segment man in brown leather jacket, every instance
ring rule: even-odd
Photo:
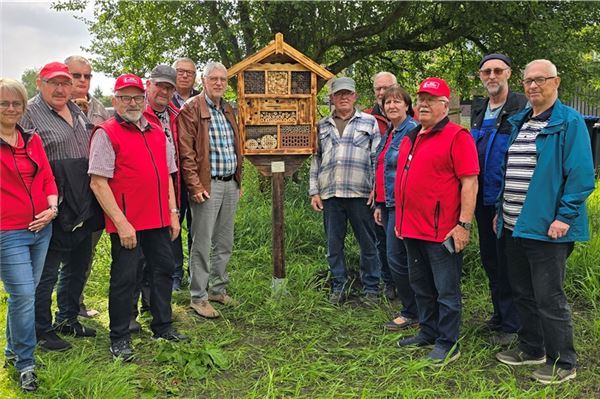
[[[240,194],[242,159],[238,126],[231,106],[222,98],[227,86],[227,72],[223,64],[211,61],[206,64],[202,74],[203,92],[186,102],[177,119],[179,137],[181,173],[188,190],[192,215],[192,246],[190,254],[190,280],[191,306],[199,315],[209,318],[219,317],[219,313],[208,301],[219,302],[226,305],[232,305],[236,302],[227,294],[226,290],[229,280],[226,267],[232,252],[234,232],[234,218]]]

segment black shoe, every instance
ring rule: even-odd
[[[134,357],[132,348],[131,343],[128,338],[122,338],[124,339],[117,340],[112,343],[111,342],[110,351],[112,355],[114,360],[120,359],[125,362],[129,362],[133,360]]]
[[[16,354],[12,353],[14,354],[6,355],[5,356],[5,360],[3,368],[7,369],[8,368],[14,367],[16,362],[17,358]]]
[[[36,391],[38,387],[37,382],[37,377],[33,369],[29,369],[20,373],[20,379],[19,377],[21,389],[27,392],[31,392]]]
[[[169,341],[176,342],[188,341],[191,339],[187,336],[179,333],[173,328],[172,328],[160,334],[155,334],[152,338],[156,340],[159,339],[164,339]]]
[[[364,295],[360,297],[360,300],[363,305],[370,306],[375,306],[379,304],[380,299],[379,294],[369,292],[364,294]]]
[[[495,345],[503,347],[507,347],[509,346],[518,340],[518,335],[515,333],[508,333],[500,331],[493,335],[490,340],[493,345]]]
[[[92,328],[83,326],[79,321],[74,321],[72,322],[64,322],[59,324],[55,324],[54,329],[58,332],[65,335],[71,335],[77,337],[96,337],[96,330]]]
[[[61,338],[53,331],[45,332],[37,334],[38,345],[41,349],[45,351],[54,351],[58,352],[65,351],[71,348],[71,344]]]
[[[390,285],[386,285],[384,291],[385,298],[390,301],[394,300],[397,296],[396,291],[394,287]]]
[[[409,337],[399,340],[397,343],[398,346],[402,348],[411,346],[416,347],[427,347],[432,346],[434,342],[426,339],[420,335],[416,335],[414,336]]]
[[[129,324],[129,328],[128,328],[130,333],[137,333],[141,332],[141,325],[136,319],[132,319]]]
[[[346,297],[345,292],[342,291],[338,292],[332,292],[329,297],[329,300],[330,304],[335,305],[341,305],[346,301]]]
[[[502,326],[498,318],[495,315],[485,322],[485,327],[491,331],[501,331],[502,327]]]

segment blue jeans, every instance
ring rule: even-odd
[[[395,287],[395,285],[391,270],[388,262],[387,237],[385,225],[383,227],[377,224],[374,224],[374,229],[376,240],[376,245],[378,256],[380,263],[381,277],[384,283],[385,287]],[[384,209],[386,204],[380,204]]]
[[[458,341],[462,308],[461,301],[460,280],[462,268],[462,252],[450,255],[440,243],[404,238],[408,257],[410,283],[415,292],[419,315],[420,335],[430,341],[435,341],[435,345],[447,351],[451,349]]]
[[[387,261],[393,282],[403,306],[401,314],[404,318],[418,319],[418,311],[415,297],[415,293],[410,284],[407,254],[404,241],[396,237],[394,229],[395,223],[395,207],[381,207],[382,222],[386,233]]]
[[[333,279],[333,292],[340,292],[347,288],[347,273],[344,249],[344,243],[347,231],[347,223],[350,222],[356,239],[360,248],[360,275],[364,293],[379,293],[380,267],[375,244],[374,221],[370,207],[366,205],[367,198],[341,198],[333,197],[323,201],[324,209],[323,213],[328,249],[328,261]]]
[[[489,281],[489,285],[493,307],[492,321],[500,325],[503,332],[510,333],[516,333],[520,326],[518,314],[513,301],[513,296],[508,276],[505,251],[492,229],[492,222],[496,213],[495,206],[484,206],[482,197],[478,197],[475,213],[477,221],[479,237],[479,244],[481,260]]]
[[[26,229],[7,231],[0,231],[0,277],[9,296],[6,335],[7,342],[4,354],[8,357],[16,356],[16,367],[20,372],[34,367],[34,360],[33,355],[36,343],[34,302],[36,287],[40,279],[53,228],[49,225],[36,234]]]
[[[566,261],[575,246],[573,242],[555,243],[522,238],[514,238],[511,231],[504,229],[503,237],[508,263],[508,275],[514,294],[514,302],[521,321],[521,328],[518,333],[520,349],[531,355],[538,356],[546,355],[546,364],[566,369],[576,368],[577,362],[573,339],[573,325],[570,309],[564,289]]]

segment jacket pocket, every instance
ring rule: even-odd
[[[333,147],[333,143],[332,134],[331,130],[325,130],[318,133],[319,144],[321,148],[321,153],[326,153],[330,151]]]
[[[370,141],[370,136],[368,132],[359,130],[356,130],[354,134],[353,141],[353,145],[362,149],[369,151]]]

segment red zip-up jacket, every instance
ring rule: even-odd
[[[27,155],[37,165],[37,171],[33,179],[30,190],[28,190],[17,167],[14,148],[0,139],[0,231],[27,229],[29,225],[34,219],[36,215],[48,208],[47,196],[52,195],[58,195],[56,183],[39,135],[32,131],[26,131],[17,125],[24,142]]]

